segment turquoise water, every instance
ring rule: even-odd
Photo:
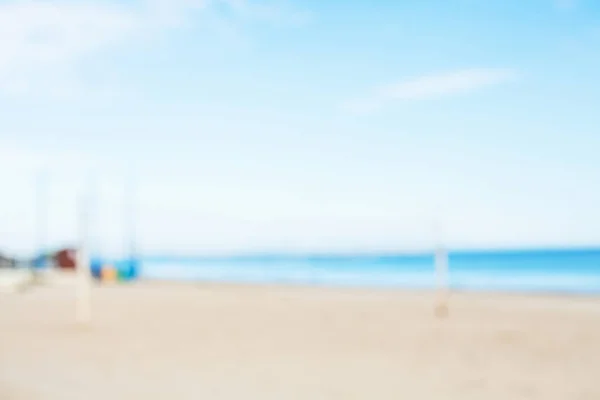
[[[364,287],[390,287],[424,289],[436,287],[433,254],[405,255],[382,254],[365,256],[341,255],[306,256],[284,256],[208,257],[146,257],[141,260],[140,277],[150,279],[185,280],[215,282],[266,283]],[[563,249],[559,250],[476,251],[451,252],[449,256],[449,283],[453,289],[476,290],[565,292],[578,293],[600,293],[600,249]]]

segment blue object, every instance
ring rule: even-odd
[[[38,269],[42,269],[50,266],[50,263],[48,262],[50,257],[44,254],[45,255],[38,255],[32,260],[32,264],[34,268]]]
[[[90,262],[90,267],[92,276],[97,279],[101,279],[101,271],[103,263],[101,259],[97,258],[92,258]]]
[[[118,275],[121,280],[128,281],[134,280],[138,277],[139,261],[136,259],[121,259],[123,260],[118,260],[112,263],[117,271]]]

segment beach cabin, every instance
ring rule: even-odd
[[[62,249],[58,251],[52,255],[52,262],[54,267],[57,268],[67,270],[74,270],[76,266],[76,259],[77,253],[75,249],[69,248],[65,248],[67,249]]]

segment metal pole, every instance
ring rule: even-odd
[[[34,254],[35,258],[39,257],[42,263],[41,267],[45,267],[47,260],[47,241],[48,219],[47,206],[48,208],[48,172],[46,168],[42,168],[38,173],[36,179],[35,201],[36,207],[36,239]]]
[[[79,204],[80,244],[77,252],[76,265],[77,282],[76,291],[76,319],[79,324],[86,325],[91,322],[91,277],[89,253],[90,244],[89,238],[90,220],[94,190],[94,177],[91,177],[86,188],[80,196]]]
[[[446,316],[448,312],[449,283],[448,280],[448,254],[444,244],[441,225],[438,220],[435,224],[434,232],[436,239],[434,257],[435,269],[437,288],[437,296],[436,315],[441,316]]]
[[[435,249],[435,261],[436,267],[437,285],[440,290],[446,290],[448,286],[448,257],[446,249],[444,245],[442,234],[442,229],[440,223],[438,222],[435,229],[436,238]]]
[[[133,176],[130,176],[126,184],[125,197],[125,214],[124,216],[125,226],[128,255],[131,260],[135,259],[137,250],[136,245],[136,217],[135,213],[136,195],[136,185]]]
[[[131,279],[135,274],[137,252],[136,239],[137,230],[136,227],[136,184],[133,174],[128,176],[124,193],[124,219],[125,243],[127,255],[126,259],[129,267],[127,279]]]

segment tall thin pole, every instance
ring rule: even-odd
[[[124,201],[125,205],[124,210],[124,225],[126,238],[125,238],[127,249],[128,259],[133,262],[137,255],[136,236],[137,232],[136,225],[136,214],[135,216],[136,209],[136,183],[134,178],[131,174],[127,179],[124,195]]]
[[[90,225],[93,197],[95,194],[95,180],[93,176],[89,180],[84,190],[80,195],[79,204],[79,246],[77,254],[77,258],[76,271],[77,275],[76,298],[76,319],[79,324],[86,325],[91,322],[91,277],[89,251],[90,247]]]
[[[439,221],[435,225],[435,234],[436,238],[435,243],[435,260],[437,281],[437,285],[440,290],[446,290],[448,286],[448,256],[446,247],[445,247],[442,230],[442,227]]]
[[[448,255],[442,232],[442,227],[440,221],[436,221],[434,225],[435,244],[434,249],[434,257],[437,291],[436,315],[441,316],[446,316],[448,312],[449,284],[448,277]]]
[[[35,192],[36,217],[35,228],[35,237],[34,261],[38,257],[42,264],[41,267],[46,267],[47,255],[48,211],[48,173],[47,168],[43,167],[37,174]]]
[[[127,267],[126,279],[129,280],[136,276],[137,260],[137,247],[136,236],[137,232],[136,225],[136,194],[137,188],[135,179],[132,173],[131,175],[130,173],[125,184],[124,197],[124,212],[123,216],[125,249],[126,253],[125,260]]]

